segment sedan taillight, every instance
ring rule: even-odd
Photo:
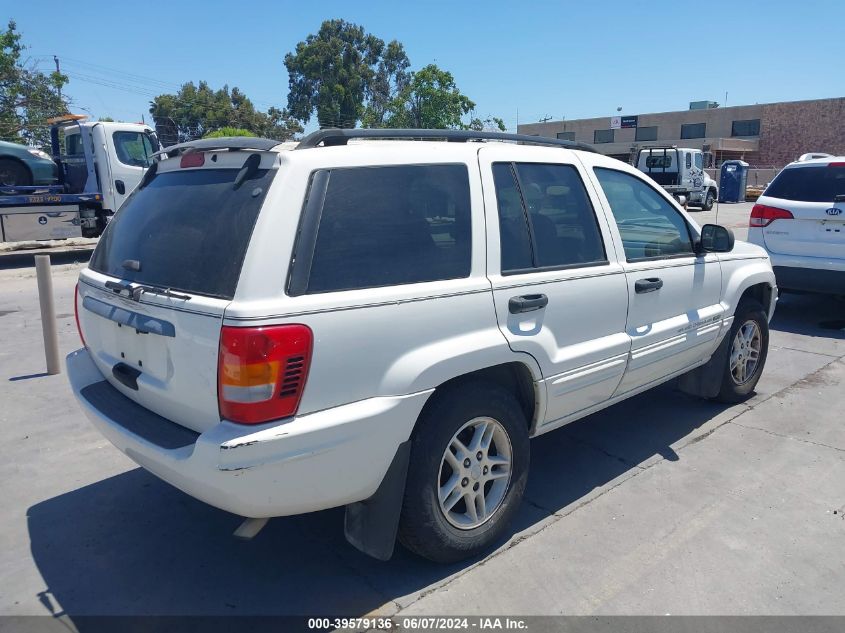
[[[77,328],[79,336],[84,347],[87,347],[82,330],[80,325],[79,314],[79,309],[78,305],[80,300],[78,282],[75,287],[74,296],[74,315]]]
[[[312,331],[307,326],[298,324],[260,327],[223,327],[221,333],[218,369],[218,400],[221,417],[231,421],[246,424],[256,424],[293,415],[297,412],[307,377],[311,357],[313,337]]]
[[[766,227],[775,220],[780,219],[794,219],[793,215],[790,211],[761,204],[755,204],[752,210],[749,221],[749,227]]]

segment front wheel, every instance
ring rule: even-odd
[[[32,186],[32,176],[25,166],[13,160],[7,159],[0,159],[0,186]]]
[[[530,454],[527,422],[519,403],[509,391],[492,384],[475,383],[432,396],[437,399],[427,406],[419,421],[414,435],[399,530],[399,539],[407,548],[424,557],[437,562],[453,562],[479,554],[501,537],[519,506],[526,483]]]
[[[710,211],[713,206],[715,201],[715,197],[712,189],[707,192],[704,203],[703,202],[702,209],[704,211]]]
[[[728,355],[721,386],[717,399],[727,403],[736,403],[747,397],[754,389],[760,378],[767,357],[769,338],[768,321],[763,306],[754,300],[747,299],[740,302],[735,314],[733,324],[729,335],[730,339]]]

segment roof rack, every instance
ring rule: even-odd
[[[153,155],[167,154],[170,158],[189,151],[232,150],[251,150],[268,151],[282,142],[276,140],[253,137],[221,137],[217,138],[199,139],[173,145],[162,149]]]
[[[345,145],[351,139],[443,139],[449,142],[483,141],[490,140],[519,142],[530,144],[554,146],[598,153],[591,145],[580,142],[520,134],[467,130],[421,129],[341,129],[325,129],[314,132],[303,138],[295,149],[298,150],[318,147],[321,143],[325,146]]]

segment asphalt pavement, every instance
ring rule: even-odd
[[[535,439],[527,495],[511,531],[495,551],[477,560],[444,567],[426,562],[399,548],[391,562],[379,562],[362,555],[344,542],[341,509],[273,520],[252,542],[239,542],[230,536],[241,519],[196,501],[145,472],[105,441],[78,411],[64,375],[45,375],[34,270],[23,267],[0,270],[0,431],[4,440],[0,446],[0,615],[53,615],[58,630],[84,615],[187,614],[221,615],[332,614],[351,617],[366,614],[845,614],[845,425],[843,421],[845,370],[845,303],[829,297],[785,295],[772,324],[770,357],[756,394],[743,404],[728,406],[687,397],[667,385]],[[63,355],[79,346],[71,304],[78,263],[53,266],[60,344]],[[740,231],[751,205],[721,205],[719,221]],[[695,214],[708,221],[716,211]]]

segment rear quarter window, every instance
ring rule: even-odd
[[[833,202],[836,196],[845,195],[845,165],[821,165],[801,167],[787,168],[782,170],[766,190],[764,194],[766,196],[789,200],[809,202]]]
[[[255,222],[275,170],[259,170],[237,188],[233,185],[239,169],[188,169],[159,173],[143,189],[136,189],[114,217],[101,238],[89,264],[92,270],[129,281],[202,295],[231,299],[234,295],[242,264]],[[132,270],[122,266],[128,259],[140,262],[140,270]]]
[[[306,293],[320,293],[469,277],[470,272],[471,246],[470,198],[468,172],[466,165],[439,164],[430,165],[386,166],[334,169],[330,170],[313,250],[304,244],[297,244],[297,251],[312,252]],[[299,293],[291,287],[292,294]]]

